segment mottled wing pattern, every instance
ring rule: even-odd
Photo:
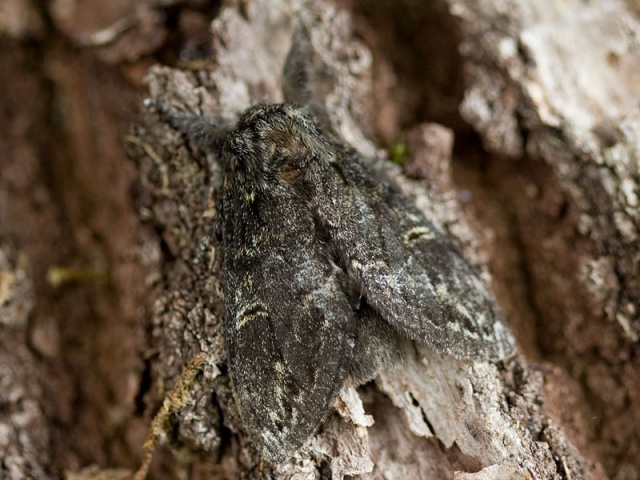
[[[225,328],[228,358],[237,400],[245,426],[262,448],[264,456],[271,461],[281,461],[291,456],[318,427],[327,415],[344,381],[353,351],[355,324],[354,313],[342,288],[340,277],[347,278],[328,258],[317,237],[311,213],[291,189],[274,181],[262,189],[250,184],[237,181],[237,176],[229,175],[225,179],[222,204],[225,274]]]
[[[386,320],[401,332],[413,339],[433,346],[437,351],[459,357],[503,358],[514,349],[513,339],[484,283],[460,253],[449,238],[440,233],[389,181],[384,173],[373,170],[358,154],[338,145],[338,152],[333,159],[331,175],[319,175],[315,180],[317,197],[331,200],[317,200],[316,207],[320,218],[330,231],[330,238],[342,255],[350,275],[355,278],[368,302]]]
[[[177,128],[194,134],[197,145],[207,145],[218,154],[225,173],[220,206],[224,268],[226,349],[237,402],[245,426],[268,461],[275,462],[288,458],[314,433],[331,408],[348,375],[353,383],[365,382],[404,357],[407,337],[431,345],[435,350],[459,357],[503,358],[513,350],[513,340],[484,283],[447,237],[438,232],[383,174],[372,169],[358,154],[322,131],[307,109],[290,104],[254,106],[245,112],[232,132],[227,130],[224,121],[195,119],[161,106]]]

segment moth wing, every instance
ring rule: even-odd
[[[417,341],[431,345],[437,351],[459,357],[503,358],[513,351],[514,341],[486,285],[457,249],[450,239],[438,231],[388,180],[381,171],[376,176],[355,152],[338,155],[336,166],[340,173],[324,181],[322,195],[333,199],[332,208],[319,207],[319,215],[327,225],[338,226],[330,229],[332,240],[343,254],[350,275],[355,278],[368,302],[387,321],[402,333]]]
[[[237,399],[245,427],[256,439],[268,461],[282,461],[299,449],[326,417],[343,384],[353,351],[355,323],[354,313],[342,288],[340,276],[347,278],[325,255],[325,247],[317,240],[312,216],[304,202],[283,190],[273,197],[261,192],[241,198],[238,187],[228,178],[223,205],[233,201],[233,207],[224,210],[225,306],[225,328],[228,358]]]

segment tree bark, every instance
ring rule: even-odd
[[[204,2],[52,2],[46,6],[20,0],[2,0],[0,66],[3,90],[0,147],[0,390],[0,478],[129,478],[142,461],[143,445],[152,418],[190,360],[204,353],[202,371],[180,393],[175,410],[162,426],[163,444],[151,467],[151,478],[315,478],[319,477],[505,479],[509,478],[640,479],[640,355],[640,273],[638,254],[640,156],[637,71],[640,65],[638,8],[631,2],[481,2],[466,0],[332,3],[250,0],[214,6]],[[325,107],[338,135],[369,158],[404,145],[402,168],[389,162],[389,173],[432,222],[452,237],[470,261],[483,270],[518,341],[518,353],[502,361],[461,361],[439,356],[418,344],[415,358],[363,387],[343,391],[330,418],[293,459],[279,466],[262,463],[240,423],[225,363],[219,257],[208,239],[215,217],[220,168],[213,155],[205,155],[140,102],[144,96],[204,115],[234,117],[254,103],[283,101],[283,65],[300,25],[309,44],[305,53],[314,75],[310,94]]]

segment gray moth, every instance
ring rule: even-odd
[[[375,377],[379,372],[401,361],[406,350],[402,346],[409,340],[424,343],[437,352],[460,358],[500,359],[510,354],[515,344],[485,284],[447,236],[437,230],[397,188],[381,168],[377,168],[323,126],[309,107],[293,104],[262,104],[249,108],[231,128],[222,121],[189,114],[159,102],[154,106],[174,127],[190,135],[199,148],[214,152],[223,170],[223,183],[219,193],[218,228],[222,254],[225,313],[224,326],[226,351],[235,397],[246,431],[265,459],[273,463],[288,459],[319,428],[346,382],[357,386]]]

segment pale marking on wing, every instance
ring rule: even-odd
[[[380,260],[367,264],[363,264],[356,260],[352,260],[351,265],[353,270],[365,273],[373,270],[377,270],[385,272],[389,270],[388,264]],[[389,284],[389,275],[383,273],[377,275],[386,278]]]
[[[239,313],[236,317],[235,325],[237,330],[239,330],[246,324],[250,321],[260,317],[265,318],[269,316],[268,312],[264,306],[260,304],[251,304]]]
[[[302,305],[314,307],[315,306],[323,308],[323,310],[328,311],[327,308],[332,306],[333,301],[339,293],[337,287],[334,277],[329,277],[323,284],[306,293],[302,301]],[[324,315],[324,319],[323,326],[326,328],[331,325],[331,320],[330,315]]]
[[[433,240],[435,237],[434,232],[430,229],[426,227],[422,226],[417,226],[419,227],[414,227],[405,232],[404,237],[404,244],[409,245],[419,240]]]
[[[461,331],[461,327],[459,323],[457,322],[448,322],[448,326],[449,330],[456,332],[460,332]]]
[[[251,204],[255,201],[256,194],[254,190],[252,190],[244,195],[246,201]]]
[[[475,318],[471,314],[467,307],[456,298],[455,296],[451,295],[446,285],[447,284],[439,283],[436,287],[436,292],[442,303],[447,303],[454,306],[455,309],[464,317],[476,323]]]

